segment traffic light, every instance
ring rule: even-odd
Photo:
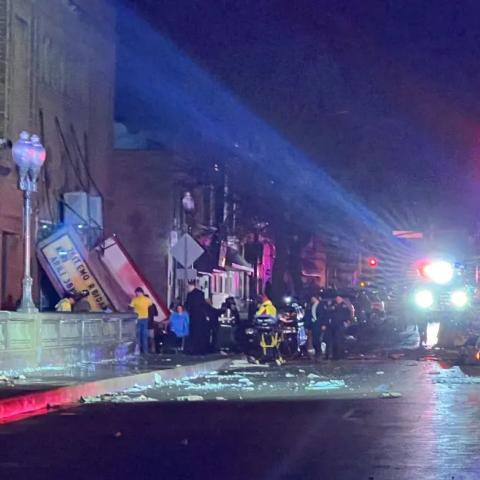
[[[373,257],[369,257],[368,260],[368,266],[371,268],[376,268],[378,266],[378,262],[377,258]]]

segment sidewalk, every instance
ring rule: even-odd
[[[225,367],[232,359],[223,355],[187,356],[182,354],[170,355],[151,355],[136,357],[123,362],[115,362],[95,364],[83,364],[68,368],[47,368],[37,369],[18,375],[13,373],[0,375],[0,422],[9,421],[15,417],[29,413],[38,412],[53,407],[77,402],[83,397],[121,391],[137,385],[142,386],[154,385],[160,381],[186,378],[204,374]]]

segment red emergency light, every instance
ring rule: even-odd
[[[417,262],[417,271],[420,276],[426,280],[432,281],[435,283],[443,285],[449,283],[452,279],[454,275],[454,266],[450,262],[443,260],[424,260]]]
[[[378,262],[377,258],[373,257],[369,257],[368,259],[368,263],[369,267],[374,268],[376,268],[378,266]]]

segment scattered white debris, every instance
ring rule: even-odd
[[[252,381],[247,378],[241,378],[237,381],[240,383],[248,386],[252,386],[255,384]]]
[[[311,373],[307,375],[307,378],[310,379],[318,379],[322,377],[318,375],[313,373]]]
[[[119,393],[109,393],[101,395],[93,396],[81,397],[80,402],[89,404],[94,403],[104,402],[121,403],[149,402],[154,401],[158,401],[154,398],[151,398],[144,395],[136,396],[130,396],[125,394]]]
[[[180,396],[176,398],[179,401],[203,401],[204,399],[204,397],[197,395],[189,395],[185,396]]]
[[[124,390],[124,393],[137,393],[145,391],[147,389],[152,388],[152,386],[151,385],[147,386],[143,386],[136,384],[134,386]]]
[[[8,377],[4,375],[1,375],[0,378],[0,383],[13,384],[13,381]]]
[[[323,380],[325,381],[320,381],[313,383],[310,384],[305,387],[306,390],[329,390],[343,388],[346,386],[344,380]]]
[[[286,373],[285,376],[287,378],[294,378],[295,376],[294,374],[290,373]]]
[[[437,384],[447,384],[451,385],[464,384],[479,384],[480,382],[480,377],[461,377],[447,376],[443,378],[443,374],[440,378],[436,378],[432,379],[432,383]]]
[[[377,371],[376,374],[378,375],[382,375],[386,372],[382,371]]]
[[[379,396],[379,398],[388,399],[393,398],[397,398],[402,397],[402,394],[398,392],[382,392]]]
[[[226,401],[226,398],[222,397],[216,397],[216,400],[219,401]]]
[[[147,402],[158,401],[154,398],[148,397],[144,395],[140,395],[139,397],[135,397],[134,396],[133,401],[140,402]]]
[[[305,370],[301,369],[297,370],[300,372],[298,373],[306,373]]]

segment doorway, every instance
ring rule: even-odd
[[[21,284],[23,264],[22,263],[22,244],[20,235],[8,232],[0,232],[0,308],[3,310],[15,310],[18,302],[21,296]]]

